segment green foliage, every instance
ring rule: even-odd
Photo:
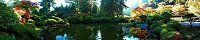
[[[154,32],[158,34],[166,27],[155,27],[157,28],[153,29],[153,33]]]
[[[188,13],[190,14],[185,14],[184,17],[187,18],[196,17],[194,16],[196,15],[192,14]]]
[[[51,16],[47,17],[49,16],[41,15],[39,15],[36,13],[37,14],[33,14],[32,19],[32,21],[35,21],[33,24],[37,25],[35,26],[40,28],[49,27],[46,25],[52,25],[63,24],[67,24],[68,26],[67,22],[68,24],[68,19],[65,18],[64,20],[59,17]]]
[[[43,21],[48,18],[45,18],[45,16],[39,15],[40,13],[34,13],[34,14],[32,14],[31,19],[28,19],[32,21],[29,21],[29,23],[32,23],[37,26],[36,27],[41,27],[41,26],[45,26],[45,22]],[[45,19],[44,19],[45,18]]]
[[[142,15],[138,18],[142,21],[146,21],[147,17],[148,16]]]
[[[0,23],[0,30],[9,30],[10,27],[13,27],[13,23],[14,25],[17,21],[17,16],[11,9],[11,7],[9,7],[5,4],[4,3],[0,3],[0,20],[1,18]]]
[[[167,24],[164,24],[164,26],[160,26],[153,29],[154,32],[158,34],[162,32],[163,30],[166,31],[164,30],[171,31],[176,31],[174,30],[176,29],[165,26]]]
[[[164,12],[160,15],[164,18],[169,18],[173,15],[169,14],[172,12]]]
[[[2,3],[6,1],[2,0],[0,0],[1,3],[2,1]]]
[[[123,17],[117,17],[107,16],[103,17],[99,16],[84,16],[86,17],[82,16],[68,16],[70,17],[66,17],[65,19],[69,19],[71,20],[67,20],[71,23],[109,23],[118,22],[122,22],[122,20],[125,20],[121,18]]]
[[[175,32],[177,28],[181,26],[180,25],[178,22],[174,21],[170,21],[167,23],[166,24],[161,22],[152,24],[150,27],[150,29],[153,29],[153,32],[160,35],[161,37],[161,39],[172,39],[174,36],[175,35],[174,30]]]
[[[175,21],[170,21],[166,24],[168,24],[168,27],[177,29],[177,28],[181,27],[181,24],[179,22]]]
[[[35,29],[35,26],[32,24],[23,24],[25,25],[21,24],[15,24],[15,27],[13,27],[13,31],[17,34],[19,34],[15,36],[21,35],[22,39],[33,39],[33,40],[38,38],[37,35],[38,37],[38,33]],[[18,38],[17,37],[17,39],[18,39]]]
[[[38,33],[37,32],[34,28],[35,28],[35,26],[31,24],[23,24],[25,25],[17,23],[18,21],[17,15],[13,12],[12,8],[3,3],[0,3],[0,20],[1,18],[0,23],[0,30],[3,32],[1,33],[6,35],[2,35],[1,38],[4,40],[5,37],[5,40],[9,39],[7,40],[12,39],[10,40],[14,39],[29,40],[33,39],[31,40],[37,40]],[[12,35],[13,36],[10,35],[11,33]],[[3,33],[4,32],[6,33]],[[16,37],[13,37],[14,36]]]
[[[174,31],[168,31],[167,29],[163,29],[161,33],[160,32],[161,38],[162,39],[168,39],[166,38],[170,39],[174,39],[173,38],[175,34]]]
[[[102,0],[101,3],[101,10],[100,8],[101,12],[101,13],[105,13],[107,15],[112,16],[110,15],[115,15],[116,16],[121,14],[123,9],[127,7],[124,3],[125,0]],[[118,13],[115,13],[116,12]]]
[[[92,8],[91,9],[92,3],[91,5],[89,0],[82,0],[80,3],[80,7],[77,7],[80,9],[81,13],[90,13],[90,12]],[[94,4],[94,6],[95,6],[95,5]]]
[[[158,27],[164,23],[161,22],[157,22],[159,23],[152,23],[154,24],[150,25],[150,29],[154,29],[154,28]]]
[[[163,19],[160,15],[156,15],[154,16],[148,16],[146,20],[148,21],[145,21],[151,24],[152,23],[158,22]]]
[[[54,19],[61,23],[63,23],[65,21],[63,20],[62,19],[58,17],[53,16],[48,19]]]
[[[14,35],[9,34],[4,32],[0,32],[0,36],[1,34],[0,39],[1,40],[16,40],[14,36]]]
[[[43,1],[39,3],[41,3],[40,6],[44,7],[42,8],[41,8],[39,12],[42,13],[46,14],[50,14],[50,7],[51,7],[55,4],[54,0],[41,0]]]

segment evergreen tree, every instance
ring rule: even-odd
[[[41,13],[50,14],[50,7],[54,6],[55,3],[54,0],[41,0],[43,1],[39,3],[41,3],[40,6],[44,7],[41,9],[40,10]]]
[[[91,12],[93,14],[97,14],[98,7],[96,6],[98,5],[93,4]]]
[[[122,9],[126,7],[127,7],[124,3],[125,0],[102,0],[101,3],[101,12],[106,13],[108,15],[115,15],[116,16],[122,13]]]
[[[0,0],[0,2],[5,2],[2,0]]]
[[[91,6],[90,1],[92,0],[82,0],[80,3],[80,7],[81,13],[90,13],[91,9],[92,4]]]

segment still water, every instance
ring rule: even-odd
[[[124,25],[116,23],[112,24],[114,23],[103,23],[99,24],[73,24],[66,28],[65,27],[65,31],[62,31],[62,33],[56,36],[55,39],[58,40],[64,40],[62,39],[69,40],[139,40],[139,38],[133,37],[131,33],[129,32],[130,26],[131,25]]]

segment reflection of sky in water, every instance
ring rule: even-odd
[[[96,40],[101,40],[102,39],[100,30],[97,30],[97,34],[96,38],[97,36]]]
[[[190,26],[189,22],[180,22],[181,25],[186,26]],[[190,25],[195,26],[200,26],[200,22],[194,22]]]
[[[128,32],[123,38],[125,40],[138,40],[140,39],[135,37],[131,34],[133,33],[130,33],[129,28],[130,29],[129,27],[128,30],[126,30],[128,28],[125,28],[125,32],[126,31],[129,31],[129,34]]]
[[[134,38],[133,36],[129,37],[125,36],[124,39],[125,40],[139,40],[139,38]]]

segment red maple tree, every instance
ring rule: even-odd
[[[140,11],[145,11],[145,8],[142,8],[138,7],[136,8],[135,9],[135,10]]]

